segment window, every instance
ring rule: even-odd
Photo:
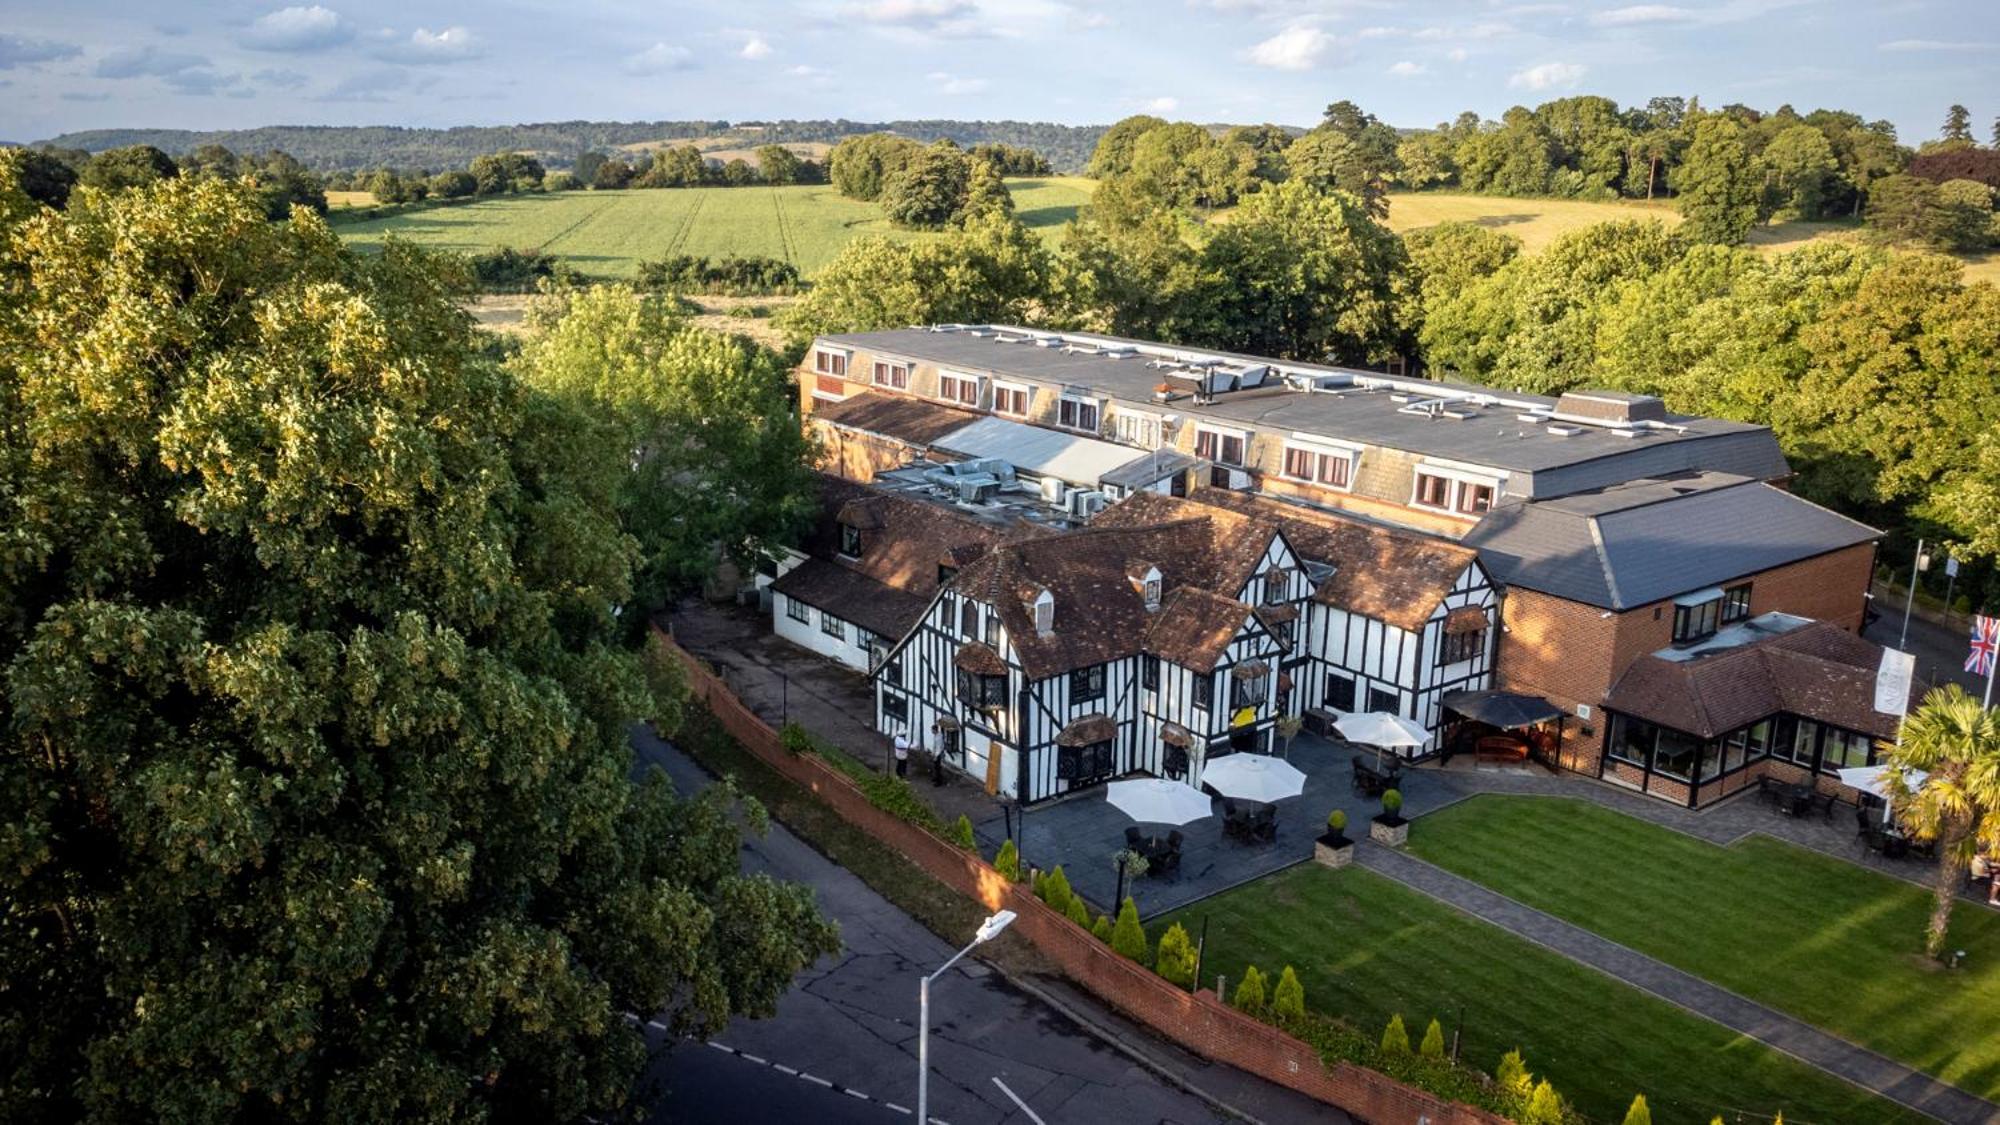
[[[1122,443],[1148,449],[1160,448],[1162,433],[1160,419],[1155,416],[1119,409],[1113,416],[1114,435],[1116,440]]]
[[[1819,730],[1819,723],[1801,719],[1796,722],[1792,737],[1788,739],[1780,738],[1774,748],[1772,756],[1811,769]]]
[[[1493,488],[1489,485],[1466,482],[1460,482],[1458,488],[1457,510],[1464,514],[1480,514],[1490,510],[1493,498]]]
[[[1231,711],[1249,707],[1255,707],[1263,703],[1267,696],[1267,687],[1268,675],[1244,675],[1239,673],[1231,677]],[[1262,666],[1255,666],[1260,670]]]
[[[1663,727],[1657,729],[1657,741],[1653,764],[1653,772],[1681,781],[1691,780],[1702,741],[1690,735]]]
[[[978,638],[980,633],[980,610],[978,604],[969,600],[961,601],[960,617],[960,632],[966,637],[972,639]]]
[[[1099,432],[1101,408],[1099,401],[1093,398],[1086,398],[1064,395],[1059,401],[1057,422],[1062,427],[1094,433]]]
[[[975,409],[980,405],[980,381],[978,377],[948,373],[941,373],[939,377],[939,397]]]
[[[814,369],[815,373],[846,377],[848,357],[845,353],[823,350],[814,350]]]
[[[941,563],[938,567],[938,584],[942,586],[950,582],[956,575],[958,568]]]
[[[1190,691],[1190,703],[1196,710],[1210,711],[1214,692],[1214,673],[1204,674],[1197,673],[1193,676]]]
[[[1115,769],[1114,741],[1107,740],[1080,746],[1058,746],[1056,777],[1076,784],[1109,776]]]
[[[1356,682],[1351,676],[1329,673],[1326,678],[1325,702],[1327,707],[1338,711],[1351,713],[1355,711],[1356,693]]]
[[[907,390],[909,383],[909,370],[908,365],[877,360],[873,365],[873,383],[878,386],[902,390]]]
[[[1746,583],[1724,590],[1721,611],[1721,621],[1726,624],[1746,620],[1750,615],[1751,584]]]
[[[1644,767],[1648,764],[1657,729],[1652,724],[1618,715],[1614,717],[1611,736],[1607,743],[1607,753],[1613,758]]]
[[[1197,433],[1196,456],[1220,464],[1239,466],[1244,465],[1245,449],[1245,435],[1205,429],[1199,429]]]
[[[1369,710],[1400,714],[1399,697],[1396,692],[1384,690],[1379,688],[1371,688],[1369,692]]]
[[[1000,674],[981,674],[959,669],[957,673],[957,691],[960,702],[967,706],[978,710],[989,711],[1004,707],[1007,687],[1007,676]]]
[[[995,412],[1024,418],[1029,412],[1030,398],[1029,388],[1024,385],[995,382],[993,390],[993,408]]]
[[[1443,665],[1476,659],[1484,652],[1485,629],[1456,633],[1447,633],[1442,636],[1439,653],[1439,664]]]
[[[902,682],[902,663],[900,655],[896,655],[885,660],[883,664],[882,676],[885,682],[901,686]]]
[[[1350,485],[1353,455],[1343,452],[1329,452],[1289,445],[1285,447],[1283,475],[1294,480],[1345,489]]]
[[[1143,595],[1145,603],[1148,609],[1157,609],[1161,599],[1161,579],[1154,577],[1146,580],[1143,585]]]
[[[858,558],[862,550],[862,538],[859,528],[843,523],[840,527],[840,542],[839,553],[843,556],[850,558]]]
[[[805,624],[810,624],[812,617],[812,608],[805,603],[794,598],[787,598],[787,615],[790,619]]]
[[[1418,473],[1416,479],[1416,488],[1413,502],[1418,506],[1442,509],[1448,508],[1452,482],[1446,478],[1425,473]]]
[[[1284,569],[1275,567],[1265,571],[1264,578],[1263,600],[1265,605],[1276,605],[1287,601],[1290,590],[1289,572]]]
[[[881,702],[883,715],[898,722],[908,722],[908,710],[907,699],[898,693],[885,689],[881,693]]]
[[[1048,591],[1042,590],[1033,604],[1033,612],[1036,631],[1040,634],[1048,634],[1053,628],[1053,597]]]
[[[1140,671],[1142,688],[1146,690],[1157,690],[1159,685],[1160,665],[1160,658],[1154,655],[1142,655]]]
[[[1091,667],[1073,670],[1069,678],[1070,703],[1074,705],[1094,701],[1102,698],[1105,693],[1105,665],[1096,665]]]
[[[846,623],[842,620],[829,613],[822,611],[820,625],[823,634],[845,641],[847,637]]]
[[[1868,765],[1872,750],[1871,740],[1867,736],[1829,727],[1825,729],[1820,766],[1821,772],[1834,773],[1841,769]]]
[[[1687,604],[1676,603],[1672,639],[1677,644],[1694,643],[1712,636],[1717,630],[1722,598],[1718,596]]]
[[[998,651],[1001,645],[1001,624],[998,614],[992,614],[985,617],[984,642]]]

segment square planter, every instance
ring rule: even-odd
[[[1328,867],[1338,869],[1351,863],[1354,850],[1354,841],[1340,835],[1324,834],[1315,840],[1315,861]]]
[[[1370,835],[1373,840],[1386,846],[1395,847],[1404,846],[1407,840],[1409,820],[1398,816],[1379,815],[1372,818],[1370,824]]]

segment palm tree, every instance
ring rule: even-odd
[[[1977,841],[2000,845],[2000,712],[1988,710],[1955,683],[1929,692],[1918,710],[1905,720],[1899,742],[1886,756],[1888,791],[1896,817],[1916,839],[1937,843],[1938,869],[1925,949],[1932,958],[1941,957],[1946,943],[1950,912]],[[1924,771],[1928,776],[1912,787],[1908,771]]]

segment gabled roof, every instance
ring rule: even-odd
[[[1178,665],[1203,673],[1212,671],[1218,661],[1252,616],[1251,608],[1230,598],[1192,587],[1184,587],[1177,590],[1164,601],[1145,635],[1145,650]]]
[[[919,446],[925,446],[980,419],[980,413],[946,406],[906,395],[876,393],[864,391],[839,401],[817,401],[807,418],[817,419],[849,429],[888,437]]]
[[[1466,569],[1477,561],[1477,553],[1470,548],[1438,538],[1364,522],[1249,493],[1200,487],[1190,495],[1194,501],[1276,523],[1300,557],[1335,567],[1335,572],[1316,589],[1313,600],[1408,630],[1421,629]]]
[[[1879,538],[1880,532],[1769,485],[1732,474],[1705,472],[1639,480],[1547,500],[1502,502],[1461,540],[1478,551],[1489,572],[1499,581],[1603,608],[1630,609]]]
[[[919,622],[930,599],[923,596],[896,589],[839,564],[821,559],[810,559],[775,580],[771,589],[887,638],[898,639]]]
[[[1279,526],[1274,522],[1235,511],[1205,506],[1154,492],[1137,492],[1092,518],[1091,528],[1140,528],[1193,520],[1206,525],[1176,539],[1173,557],[1183,565],[1186,576],[1163,572],[1169,582],[1198,582],[1203,588],[1234,596],[1254,574]]]
[[[1873,709],[1875,682],[1882,649],[1827,622],[1813,622],[1784,633],[1688,658],[1653,653],[1633,661],[1606,697],[1606,708],[1706,739],[1716,737],[1779,713],[1790,713],[1880,738],[1894,738],[1900,719]]]
[[[1017,533],[961,514],[947,506],[887,492],[821,473],[819,480],[821,496],[820,512],[804,543],[804,551],[825,565],[853,572],[881,585],[917,598],[918,610],[937,591],[939,564],[961,567]],[[840,556],[840,527],[844,524],[860,530],[862,550],[858,558]],[[816,605],[800,588],[780,590]],[[832,590],[831,579],[821,577],[815,589]],[[822,606],[854,621],[838,605]]]

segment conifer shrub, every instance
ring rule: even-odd
[[[1419,1048],[1420,1055],[1429,1059],[1443,1059],[1445,1055],[1445,1044],[1440,1023],[1434,1017],[1429,1023]]]
[[[970,851],[976,850],[976,843],[972,824],[966,814],[961,814],[953,824],[952,833],[952,841],[963,849]]]
[[[1155,956],[1157,973],[1165,979],[1183,988],[1193,988],[1196,969],[1196,951],[1193,943],[1184,927],[1176,921],[1160,938]]]
[[[1230,996],[1230,1005],[1248,1014],[1261,1016],[1265,1010],[1267,989],[1265,977],[1255,966],[1246,966],[1242,979],[1235,987]]]
[[[1275,1019],[1282,1023],[1291,1023],[1302,1019],[1304,1015],[1304,1000],[1302,983],[1292,966],[1286,964],[1272,994],[1272,1013]]]
[[[1114,952],[1145,965],[1149,962],[1149,943],[1143,928],[1140,923],[1133,899],[1128,895],[1120,906],[1110,943]]]
[[[1380,1044],[1380,1050],[1383,1055],[1395,1058],[1407,1056],[1411,1053],[1411,1044],[1403,1021],[1399,1013],[1393,1016],[1385,1028]]]
[[[1000,875],[1011,883],[1021,882],[1020,862],[1017,848],[1014,842],[1010,839],[1003,842],[994,859],[994,866]]]

